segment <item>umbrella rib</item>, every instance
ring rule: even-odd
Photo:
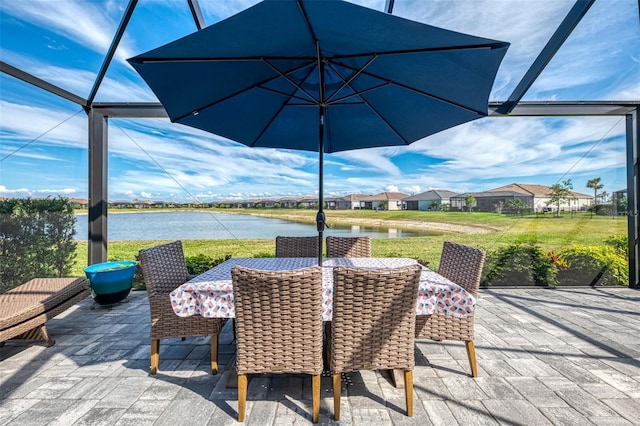
[[[364,99],[363,98],[363,103],[377,116],[378,116],[381,121],[383,121],[392,132],[397,135],[397,137],[401,140],[407,145],[409,145],[412,141],[407,140],[406,138],[401,135],[391,123],[386,119],[368,102]]]
[[[316,99],[310,93],[295,82],[286,74],[281,71],[266,59],[263,60],[268,66],[291,84],[295,88],[301,91],[309,97],[313,101],[317,103],[320,101]],[[304,78],[306,79],[311,72]],[[310,64],[306,64],[306,66]]]
[[[341,59],[356,58],[366,56],[385,56],[399,54],[401,55],[415,53],[442,52],[487,49],[496,49],[503,48],[506,44],[503,42],[495,42],[493,43],[486,43],[461,46],[447,46],[427,48],[407,49],[403,50],[385,51],[366,52],[346,55],[335,55],[330,59]]]
[[[294,95],[287,95],[286,101],[282,103],[278,109],[272,116],[268,123],[262,129],[251,144],[249,146],[253,148],[256,144],[275,120],[287,104],[289,104],[289,99]],[[303,82],[313,71],[313,67],[309,67],[308,74],[304,77]],[[265,87],[259,86],[264,90],[270,90]],[[316,106],[314,103],[310,105]],[[305,68],[301,67],[297,69]],[[298,85],[294,85],[295,88]]]
[[[171,120],[174,122],[181,120],[195,113],[209,108],[234,97],[253,89],[257,87],[265,89],[264,84],[268,83],[276,79],[281,77],[280,73],[279,75],[266,79],[263,81],[258,82],[251,86],[244,88],[215,101],[205,104],[197,108],[193,108],[192,112],[186,113],[176,117]],[[310,65],[308,63],[301,66],[295,68],[288,72],[295,72]],[[291,96],[293,95],[286,94],[286,96]],[[265,63],[267,61],[261,60]]]
[[[378,56],[374,55],[347,80],[343,79],[341,75],[337,71],[334,67],[332,67],[330,62],[327,64],[334,72],[339,78],[343,80],[342,86],[337,90],[333,92],[333,94],[326,99],[326,103],[330,103],[333,97],[343,89],[348,86],[353,89],[350,84],[353,80],[359,76]]]
[[[297,99],[307,103],[301,104],[292,104],[290,105],[311,106],[316,106],[318,105],[316,100],[312,98],[312,103],[309,99],[298,96],[294,94],[289,94],[283,91],[282,91],[264,86],[260,85],[259,88],[268,91],[281,95],[291,98]]]
[[[363,103],[361,102],[342,102],[346,99],[354,97],[361,97],[359,96],[368,92],[373,91],[393,83],[389,81],[386,81],[378,85],[370,87],[370,88],[359,91],[355,91],[353,88],[354,93],[346,95],[342,97],[334,99],[328,104],[333,105],[356,104]]]
[[[341,59],[356,58],[366,56],[384,56],[401,54],[454,51],[485,49],[494,49],[503,48],[506,43],[501,42],[478,44],[463,46],[450,46],[427,48],[411,49],[388,51],[365,52],[347,55],[334,55],[329,59]],[[214,58],[196,57],[167,58],[157,57],[146,57],[143,59],[135,60],[135,62],[143,64],[148,63],[155,63],[159,62],[166,63],[199,62],[217,62],[240,61],[262,61],[265,56],[258,56],[236,57],[231,56],[229,57],[218,57]],[[282,55],[284,56],[268,56],[273,60],[289,60],[293,59],[306,60],[315,60],[318,58],[312,55],[308,56],[301,56],[293,58],[290,56]],[[311,34],[315,39],[315,35]]]
[[[447,99],[431,93],[426,92],[410,86],[400,83],[396,81],[391,81],[388,79],[366,71],[363,71],[362,74],[363,74],[376,79],[386,81],[389,83],[402,88],[439,101],[464,110],[483,116],[487,115],[485,112],[477,110],[453,101]],[[340,66],[357,72],[357,69],[348,65],[340,63]],[[354,95],[358,95],[366,91],[355,91]]]
[[[385,123],[390,130],[401,140],[407,145],[408,145],[413,141],[409,141],[398,132],[395,127],[378,112],[366,99],[362,98],[362,94],[386,85],[391,84],[391,82],[387,81],[378,86],[364,90],[359,92],[351,87],[349,83],[353,79],[350,79],[347,81],[334,69],[335,74],[344,81],[345,85],[353,89],[355,93],[341,99],[345,99],[349,97],[357,96],[361,99],[360,103],[366,105],[381,121]],[[364,67],[362,67],[358,70],[358,74],[364,72]],[[370,64],[374,58],[367,63]],[[331,105],[336,105],[335,103]]]

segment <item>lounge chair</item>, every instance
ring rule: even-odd
[[[55,342],[48,334],[45,323],[51,319],[88,296],[90,292],[87,278],[35,278],[5,293],[0,295],[0,346],[7,340],[14,338],[18,339],[43,340],[48,346],[52,346]]]

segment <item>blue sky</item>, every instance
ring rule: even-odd
[[[586,181],[600,176],[607,192],[626,188],[624,119],[617,117],[485,118],[441,132],[406,147],[378,148],[325,155],[325,196],[392,191],[415,193],[440,188],[456,192],[481,191],[512,182],[550,185],[571,178],[576,191],[590,193]],[[194,197],[201,201],[240,198],[317,195],[317,153],[251,148],[163,119],[113,119],[109,121],[109,199],[189,200]],[[81,107],[4,74],[0,74],[0,197],[60,195],[75,198],[87,198],[87,118]],[[26,0],[0,2],[0,59],[78,95],[87,98],[128,1],[121,0]],[[525,96],[523,100],[640,100],[640,30],[637,0],[598,0]],[[395,0],[394,15],[466,33],[511,42],[511,46],[501,66],[490,99],[496,102],[507,98],[574,2],[563,0]],[[126,59],[195,31],[186,0],[141,0],[95,101],[157,101],[136,72],[126,63]],[[248,0],[199,0],[207,24],[212,24],[256,3]],[[384,0],[363,0],[354,2],[378,10],[384,10]]]

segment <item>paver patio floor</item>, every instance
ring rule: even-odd
[[[480,377],[471,379],[464,343],[417,341],[414,377],[414,417],[404,416],[404,390],[394,388],[387,373],[366,371],[348,374],[343,382],[341,425],[393,425],[397,424],[440,425],[640,425],[640,291],[622,288],[522,289],[481,289],[477,311],[475,341]],[[47,323],[57,345],[47,348],[40,343],[8,342],[0,350],[0,425],[223,425],[236,423],[237,391],[226,386],[235,350],[231,328],[226,326],[220,338],[220,372],[214,376],[209,373],[209,338],[166,339],[161,342],[159,374],[149,376],[149,317],[146,292],[132,292],[127,302],[108,309],[99,306],[92,310],[89,298]],[[305,376],[275,375],[250,378],[246,424],[251,425],[311,424],[311,380]],[[320,424],[334,424],[331,377],[323,378]]]

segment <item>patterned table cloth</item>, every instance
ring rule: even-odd
[[[196,315],[214,318],[235,318],[231,270],[235,265],[264,270],[286,270],[302,268],[317,265],[317,258],[232,258],[201,274],[171,292],[170,297],[173,310],[178,316],[185,317]],[[475,308],[476,302],[475,298],[461,287],[428,268],[423,266],[416,306],[416,315],[428,315],[438,312],[459,317],[469,316]],[[393,268],[417,264],[416,260],[405,258],[325,258],[323,262],[323,321],[330,321],[332,317],[333,266],[349,266],[371,268]]]

